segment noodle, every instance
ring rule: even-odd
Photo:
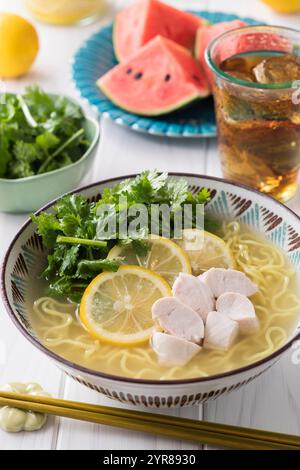
[[[77,306],[70,303],[62,303],[48,297],[43,297],[34,302],[32,313],[32,324],[45,346],[62,356],[86,367],[108,373],[136,378],[159,379],[167,380],[185,378],[204,377],[238,368],[266,357],[285,343],[295,327],[300,311],[300,300],[296,294],[296,275],[283,254],[277,247],[261,239],[251,232],[243,230],[239,223],[235,221],[223,225],[224,239],[234,256],[237,268],[245,273],[259,288],[259,292],[252,298],[260,324],[260,332],[254,336],[240,337],[228,352],[204,349],[184,367],[168,367],[158,365],[155,354],[149,345],[128,348],[109,345],[90,337],[78,320],[76,313]]]

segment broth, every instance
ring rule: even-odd
[[[40,298],[31,309],[31,321],[37,335],[48,349],[73,362],[94,370],[114,375],[145,379],[184,379],[214,375],[242,367],[265,357],[283,345],[291,335],[299,321],[300,307],[300,300],[297,295],[297,277],[294,269],[283,252],[272,244],[237,222],[224,223],[222,236],[232,250],[238,268],[258,285],[260,291],[251,298],[261,325],[259,333],[252,336],[239,336],[232,347],[227,351],[202,349],[185,367],[168,367],[159,365],[155,354],[148,343],[137,347],[120,347],[107,344],[91,337],[78,320],[76,305],[58,302],[57,300],[47,297]]]

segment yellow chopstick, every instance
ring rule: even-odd
[[[237,449],[255,449],[259,450],[278,449],[300,449],[300,437],[296,436],[252,429],[193,420],[131,410],[127,410],[111,407],[107,407],[44,397],[16,394],[8,392],[0,392],[0,406],[10,406],[75,419],[101,424],[158,434],[172,438],[196,442],[200,444],[208,444],[220,447],[229,447]]]
[[[14,394],[9,392],[0,392],[0,397],[18,399],[24,401],[33,401],[39,403],[67,407],[67,408],[106,414],[119,417],[142,419],[145,422],[150,422],[158,424],[166,424],[182,426],[187,426],[196,430],[203,430],[211,432],[217,432],[235,436],[265,440],[271,442],[277,442],[279,435],[283,444],[296,446],[300,445],[300,438],[295,435],[280,434],[267,431],[250,429],[242,427],[226,425],[202,421],[198,421],[184,418],[179,418],[151,413],[147,413],[135,410],[129,410],[112,407],[107,407],[79,402],[69,401],[47,397],[33,397],[29,395]]]

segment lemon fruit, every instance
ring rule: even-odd
[[[191,273],[191,266],[189,258],[182,248],[171,240],[166,238],[153,235],[150,235],[149,239],[145,242],[150,245],[148,252],[144,255],[138,255],[130,243],[130,245],[117,245],[111,249],[108,255],[109,260],[119,258],[121,263],[125,265],[137,265],[148,269],[161,275],[172,286],[176,277],[180,272],[187,273]]]
[[[0,78],[13,78],[18,77],[26,73],[33,63],[37,55],[39,47],[39,42],[37,33],[33,25],[25,19],[17,15],[9,13],[0,13]]]
[[[197,229],[184,229],[182,235],[182,239],[176,241],[183,249],[189,257],[192,268],[192,273],[195,275],[199,275],[212,267],[233,268],[235,267],[235,261],[230,249],[221,238],[211,233]]]
[[[263,0],[264,3],[271,7],[275,10],[281,13],[292,13],[298,11],[300,11],[300,0]]]
[[[146,342],[152,334],[154,325],[151,311],[153,303],[161,297],[172,295],[170,287],[166,281],[159,275],[147,269],[136,266],[121,266],[117,272],[105,272],[97,276],[89,285],[83,295],[80,306],[80,317],[81,321],[91,335],[110,344],[130,346]]]

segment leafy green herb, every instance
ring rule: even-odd
[[[89,145],[83,126],[84,117],[79,106],[64,97],[54,98],[47,94],[36,86],[26,87],[24,95],[2,94],[0,102],[0,178],[16,179],[35,175],[58,169],[77,161],[84,153]]]
[[[76,301],[81,294],[83,290],[94,276],[104,270],[117,271],[119,263],[105,259],[108,251],[107,242],[96,239],[97,217],[95,216],[94,205],[87,202],[86,198],[80,195],[71,195],[63,198],[55,205],[53,213],[42,213],[37,216],[32,216],[32,220],[37,224],[37,232],[42,238],[45,245],[49,250],[48,265],[42,276],[49,282],[51,291],[59,295],[66,295]]]
[[[135,204],[144,204],[147,208],[150,216],[151,204],[165,204],[169,206],[171,215],[170,221],[172,226],[174,215],[177,210],[181,209],[183,204],[188,203],[194,207],[198,203],[206,203],[210,197],[209,191],[205,188],[194,195],[188,189],[188,185],[185,179],[177,179],[170,177],[165,173],[161,174],[155,172],[145,171],[134,179],[126,180],[112,188],[105,189],[99,202],[90,204],[83,195],[73,195],[67,196],[58,201],[52,213],[42,213],[37,216],[32,216],[33,221],[37,224],[37,232],[42,238],[45,246],[49,249],[48,265],[42,276],[49,282],[50,290],[58,295],[66,296],[75,301],[79,301],[84,289],[95,276],[103,271],[117,271],[120,260],[107,260],[108,251],[116,244],[131,244],[136,253],[140,256],[146,255],[150,245],[145,238],[145,230],[141,230],[137,237],[133,239],[128,238],[120,238],[119,225],[117,224],[115,233],[105,240],[98,239],[99,227],[104,227],[109,222],[115,209],[117,217],[124,212],[124,205],[119,196],[125,196],[127,200],[126,215],[128,225],[133,218],[128,216],[128,209]],[[99,208],[104,204],[109,204],[112,209],[108,214],[104,211],[99,214]],[[205,217],[205,227],[213,227],[214,222]],[[162,221],[160,220],[158,231],[162,228]]]
[[[166,172],[160,174],[155,171],[145,171],[139,175],[134,179],[127,179],[112,188],[108,188],[103,192],[101,200],[96,204],[96,210],[100,208],[103,204],[114,206],[121,220],[123,208],[119,203],[121,197],[126,198],[127,204],[127,214],[131,206],[137,204],[143,204],[148,208],[149,220],[149,231],[158,235],[163,235],[163,219],[160,212],[159,222],[157,227],[151,227],[150,222],[151,205],[167,205],[170,209],[170,236],[173,237],[174,224],[174,220],[176,212],[181,209],[184,204],[190,204],[192,207],[192,216],[191,225],[195,227],[196,219],[196,211],[195,209],[197,204],[204,204],[208,202],[210,198],[210,193],[207,188],[203,188],[195,195],[189,191],[186,179],[171,178]],[[98,227],[104,227],[109,224],[109,220],[111,217],[111,212],[102,216],[101,225]],[[210,219],[204,219],[205,228],[210,227],[212,230],[215,222]],[[128,224],[133,219],[127,216]],[[140,238],[144,238],[144,233],[142,233]]]

